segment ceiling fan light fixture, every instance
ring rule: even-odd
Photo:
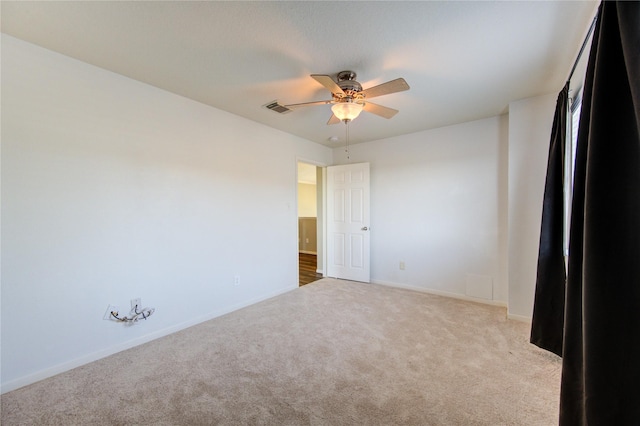
[[[332,111],[335,116],[342,121],[350,121],[358,117],[364,106],[360,103],[350,102],[341,102],[333,105],[331,108]]]

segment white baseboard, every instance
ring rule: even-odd
[[[372,283],[393,287],[406,289],[420,292],[442,296],[467,301],[501,307],[508,308],[508,303],[504,301],[489,300],[485,299],[470,297],[465,295],[453,293],[437,290],[390,282],[376,280],[372,280]],[[513,314],[507,311],[507,319],[528,323],[530,324],[532,319],[528,316]]]
[[[507,314],[507,318],[513,320],[519,321],[527,323],[531,323],[532,319],[531,317],[513,314],[512,314],[508,312]]]
[[[299,253],[305,254],[316,255],[317,255],[317,252],[316,251],[300,250],[299,249]]]
[[[140,337],[57,365],[8,382],[1,385],[0,393],[6,393],[70,370],[131,348],[174,333],[190,327],[240,309],[283,294],[298,288],[297,284],[295,287],[287,288],[216,311],[208,314]],[[507,307],[507,302],[474,298],[464,295],[385,281],[373,280],[371,283],[410,290],[494,306]],[[531,317],[507,313],[507,319],[531,323]],[[317,273],[323,273],[319,269]]]
[[[507,308],[507,302],[495,300],[491,300],[471,297],[465,295],[438,290],[414,286],[398,283],[376,280],[372,280],[371,283],[393,287],[416,291],[451,298],[478,303]]]
[[[141,337],[127,341],[93,353],[82,356],[77,358],[1,384],[0,395],[45,379],[106,357],[131,348],[174,333],[209,320],[213,319],[259,302],[269,299],[299,288],[297,284],[293,287],[284,289],[247,301],[230,306],[224,309],[218,310],[197,318],[159,330]]]

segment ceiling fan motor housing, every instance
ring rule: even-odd
[[[362,87],[359,82],[355,81],[356,80],[352,80],[350,81],[340,81],[337,83],[344,92],[346,93],[349,91],[356,93],[360,92],[362,91]]]
[[[337,78],[340,83],[340,81],[351,80],[355,80],[357,76],[355,72],[347,70],[348,71],[342,71],[337,74]]]
[[[352,71],[340,71],[338,74],[338,79],[337,83],[345,94],[346,97],[339,96],[338,100],[350,102],[365,98],[359,93],[362,92],[362,85],[356,81],[356,73]]]
[[[355,79],[357,76],[355,72],[351,71],[342,71],[337,74],[337,84],[342,90],[346,96],[341,96],[341,94],[334,94],[335,99],[340,102],[351,102],[361,100],[365,97],[359,93],[363,91],[361,84],[357,81]]]

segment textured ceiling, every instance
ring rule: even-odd
[[[342,70],[355,70],[364,89],[402,76],[411,87],[409,91],[378,97],[375,102],[401,111],[389,120],[364,112],[350,126],[351,143],[370,141],[506,113],[509,101],[560,91],[598,6],[596,2],[567,1],[503,2],[330,2],[326,1],[274,2],[122,2],[118,1],[52,2],[1,2],[3,32],[80,60],[328,146],[344,144],[344,124],[326,125],[331,113],[329,105],[306,107],[281,115],[262,107],[275,99],[286,104],[330,99],[330,93],[308,75],[313,74],[335,74]]]

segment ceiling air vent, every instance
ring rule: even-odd
[[[280,104],[276,101],[275,101],[264,106],[266,107],[266,108],[281,114],[291,111],[292,110],[288,108],[283,105]]]

